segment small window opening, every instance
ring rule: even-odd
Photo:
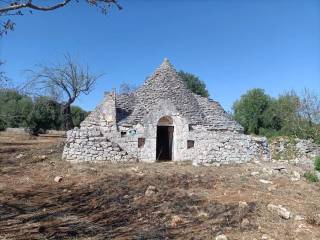
[[[125,131],[121,131],[121,137],[122,137],[126,136],[126,132]]]
[[[187,126],[189,127],[189,131],[190,131],[194,130],[193,126],[190,124]]]
[[[194,146],[194,141],[192,140],[187,140],[187,149],[193,148]]]
[[[145,138],[138,138],[138,148],[142,148],[145,144]]]

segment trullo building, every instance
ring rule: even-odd
[[[210,164],[241,163],[256,159],[261,160],[269,160],[269,152],[266,138],[255,137],[243,134],[243,128],[235,121],[231,119],[218,102],[195,94],[190,91],[171,64],[166,59],[147,80],[143,85],[134,92],[116,95],[114,92],[106,93],[102,102],[82,123],[80,128],[76,128],[67,132],[67,139],[62,158],[75,162],[84,161],[104,161],[117,162],[136,161],[153,162],[165,160],[174,161],[181,161],[190,160],[196,164]]]

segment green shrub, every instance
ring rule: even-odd
[[[317,176],[312,172],[309,171],[304,173],[304,177],[310,182],[318,182],[319,180]]]
[[[4,121],[5,120],[0,117],[0,131],[4,131],[6,127],[6,122]]]
[[[320,156],[317,156],[315,160],[314,165],[316,171],[320,171]]]

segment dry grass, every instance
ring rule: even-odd
[[[283,205],[295,215],[310,216],[315,213],[320,213],[319,183],[310,184],[305,181],[291,182],[288,176],[278,175],[272,177],[261,174],[254,177],[249,174],[262,168],[254,164],[235,166],[209,167],[194,167],[189,164],[163,163],[147,164],[84,164],[72,165],[60,159],[63,138],[47,136],[32,138],[1,134],[0,139],[0,239],[53,239],[213,239],[218,233],[224,233],[231,239],[261,239],[262,234],[267,234],[276,239],[320,239],[320,230],[318,226],[306,221],[285,220],[267,211],[265,206],[270,202]],[[156,186],[158,192],[152,197],[144,197],[145,190],[151,185]],[[258,182],[262,178],[271,178],[276,188],[268,192],[268,185]],[[59,183],[54,182],[54,177],[59,175],[63,177],[63,181]],[[248,202],[248,207],[238,206],[240,201]],[[49,157],[44,160],[38,157],[44,154]],[[240,224],[245,219],[250,224]],[[15,158],[22,153],[23,157]],[[179,219],[175,223],[172,219]]]

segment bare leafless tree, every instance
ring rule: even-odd
[[[4,62],[0,60],[0,89],[6,87],[9,81],[9,79],[6,74],[4,70],[3,69]]]
[[[93,88],[97,80],[102,75],[97,75],[91,74],[87,65],[83,66],[75,62],[69,55],[65,55],[62,63],[54,64],[50,66],[40,65],[37,71],[29,70],[30,78],[24,88],[25,91],[34,95],[45,95],[49,96],[54,100],[60,102],[62,107],[62,113],[64,125],[64,129],[67,130],[73,128],[73,124],[71,114],[71,104],[82,94],[89,94]]]
[[[320,122],[320,96],[318,95],[313,91],[309,89],[305,88],[302,93],[300,99],[300,113],[304,118],[308,120],[310,127],[314,124],[319,124]]]
[[[120,94],[128,94],[134,92],[136,89],[137,91],[137,86],[124,82],[120,84],[120,88],[118,92]]]
[[[0,31],[0,35],[5,35],[9,30],[14,30],[15,24],[11,17],[16,16],[21,16],[27,13],[33,13],[33,11],[53,11],[66,6],[72,2],[79,2],[80,0],[55,0],[51,1],[50,0],[51,4],[48,3],[45,5],[36,0],[2,0],[0,3],[0,22],[1,26]],[[118,4],[117,0],[82,0],[91,6],[97,7],[104,14],[106,14],[110,8],[114,5],[119,9],[123,8]]]

